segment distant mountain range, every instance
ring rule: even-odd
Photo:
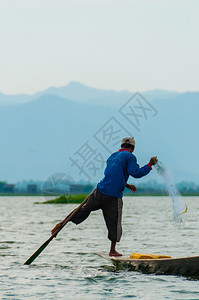
[[[72,82],[66,86],[58,88],[53,87],[33,95],[8,95],[0,94],[0,126],[1,130],[0,175],[0,180],[6,180],[12,182],[25,179],[42,180],[56,173],[65,173],[71,176],[76,180],[90,181],[95,182],[103,176],[104,162],[112,151],[117,151],[121,137],[130,135],[135,136],[136,142],[135,154],[141,166],[146,163],[152,155],[158,155],[159,159],[167,166],[176,181],[186,180],[198,183],[199,173],[199,163],[198,156],[199,142],[197,138],[197,131],[199,123],[198,113],[199,109],[199,92],[192,92],[183,93],[155,90],[136,95],[131,99],[134,94],[128,91],[100,90],[76,82]],[[158,175],[154,172],[145,178],[139,182],[157,179]],[[133,182],[138,182],[136,178]]]
[[[87,86],[81,83],[72,81],[68,85],[61,87],[51,87],[43,91],[36,93],[32,95],[23,94],[17,95],[7,95],[0,93],[0,105],[7,105],[27,103],[34,100],[39,98],[45,95],[53,95],[79,102],[84,103],[98,105],[109,106],[113,106],[122,105],[124,101],[131,97],[135,92],[130,92],[126,90],[122,91],[108,90],[99,89]],[[178,95],[178,92],[170,92],[163,90],[151,90],[153,91],[144,92],[143,94],[148,100],[161,99],[167,99]]]

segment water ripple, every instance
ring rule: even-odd
[[[97,252],[109,252],[110,243],[107,239],[107,232],[101,212],[93,212],[87,220],[78,226],[69,223],[60,233],[57,239],[52,241],[31,266],[22,265],[28,258],[50,235],[50,230],[57,222],[65,217],[70,211],[74,209],[75,205],[60,206],[36,207],[32,203],[39,200],[32,197],[7,197],[6,201],[0,198],[1,224],[0,258],[1,262],[0,283],[0,299],[10,300],[27,299],[68,299],[82,299],[123,299],[127,298],[150,299],[199,299],[198,279],[179,276],[149,275],[117,269],[110,263],[102,260],[93,253]],[[124,199],[123,226],[123,237],[117,249],[128,256],[133,252],[161,253],[173,256],[183,256],[198,255],[199,244],[197,237],[197,231],[199,227],[198,215],[199,211],[199,198],[187,198],[186,201],[192,214],[186,219],[184,227],[176,228],[172,222],[172,213],[168,199],[163,197],[134,197],[133,201],[129,198]]]

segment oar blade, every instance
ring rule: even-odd
[[[37,250],[35,252],[24,264],[25,265],[30,265],[37,257],[37,255],[38,257],[40,253],[46,248],[49,243],[50,243],[51,239],[49,239],[44,243],[43,243],[41,247]]]

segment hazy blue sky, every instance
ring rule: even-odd
[[[73,79],[94,87],[119,90],[126,89],[133,91],[142,91],[156,88],[183,91],[189,91],[199,90],[198,83],[199,64],[198,60],[199,46],[199,1],[192,0],[91,0],[0,0],[0,36],[1,40],[0,53],[0,92],[9,93],[32,93],[46,88],[50,86],[63,86]]]

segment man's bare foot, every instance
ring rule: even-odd
[[[112,252],[109,252],[109,256],[122,256],[122,254],[121,254],[116,251]]]

